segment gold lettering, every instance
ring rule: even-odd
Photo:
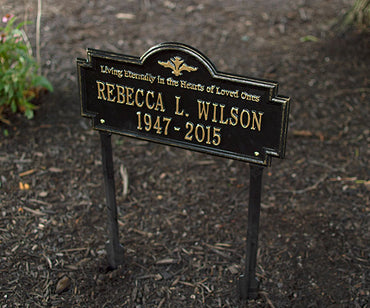
[[[249,126],[250,122],[250,115],[249,110],[245,109],[244,108],[241,112],[240,117],[240,123],[243,128],[247,128]],[[244,113],[247,113],[248,119],[247,124],[244,123],[243,118]]]
[[[157,112],[160,109],[161,112],[164,112],[165,110],[163,104],[162,95],[160,91],[158,94],[157,101],[157,103],[155,109]]]
[[[253,115],[252,121],[252,125],[251,130],[255,130],[255,123],[257,127],[258,132],[259,131],[261,130],[261,126],[262,116],[264,113],[262,112],[258,112],[259,118],[257,116],[257,112],[253,110],[252,111],[252,117]]]
[[[238,124],[238,112],[239,108],[237,107],[232,107],[230,112],[231,116],[233,119],[234,120],[233,122],[231,118],[230,120],[230,125],[235,126]]]
[[[134,101],[132,96],[134,92],[134,88],[128,87],[126,87],[126,104],[132,106],[134,105]]]
[[[165,108],[162,94],[161,92],[149,91],[142,89],[135,89],[137,88],[101,81],[96,81],[97,89],[97,99],[112,102],[119,104],[125,104],[131,106],[136,106],[140,108],[145,104],[148,109],[151,110],[155,109],[156,111],[165,112]],[[177,105],[176,110],[180,113],[179,101],[180,97],[177,97]],[[185,113],[183,109],[181,116]]]
[[[220,119],[219,123],[222,124],[223,124],[227,125],[229,120],[229,119],[224,120],[223,118],[224,116],[224,109],[225,105],[220,104],[221,111],[220,112]]]
[[[125,88],[123,86],[117,85],[116,84],[117,94],[117,103],[124,104],[125,102],[125,96],[124,92]]]
[[[139,100],[139,95],[140,93],[143,98],[144,94],[144,90],[143,89],[139,89],[136,91],[135,98],[135,104],[140,108],[144,105],[144,101],[143,99],[140,103]]]
[[[146,102],[145,100],[147,108],[151,110],[152,109],[154,108],[154,101],[152,105],[150,105],[149,100],[149,95],[153,97],[151,98],[154,98],[154,92],[152,91],[148,91],[146,95]]]
[[[175,96],[176,102],[176,106],[175,115],[183,116],[184,112],[183,108],[180,113],[179,109],[180,111],[179,102],[181,97],[179,96]]]
[[[216,118],[217,112],[217,108],[218,104],[214,103],[212,103],[213,107],[214,107],[213,110],[213,117],[212,122],[218,123],[217,122],[217,116]]]
[[[203,115],[205,121],[209,120],[208,119],[209,108],[210,102],[205,102],[201,100],[198,99],[197,101],[198,103],[198,116],[199,120],[201,120]]]
[[[116,98],[115,95],[112,99],[111,95],[113,95],[113,90],[115,89],[115,85],[113,84],[111,84],[107,82],[106,84],[107,88],[107,100],[111,102],[115,102]]]
[[[105,87],[105,83],[100,81],[96,81],[98,89],[98,99],[101,99],[106,100],[105,94],[104,93]]]
[[[197,83],[199,84],[194,84],[186,81],[184,80],[180,80],[180,87],[182,88],[191,89],[189,90],[194,90],[202,92],[204,91],[205,87],[204,85]]]

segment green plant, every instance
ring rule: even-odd
[[[14,16],[8,14],[2,18],[3,27],[0,26],[0,121],[9,123],[3,116],[5,112],[10,111],[14,113],[18,111],[24,113],[27,118],[31,119],[34,115],[34,110],[36,107],[31,101],[38,96],[41,90],[53,91],[52,85],[46,78],[37,74],[38,65],[32,55],[32,51],[25,32],[22,29],[25,23],[20,23],[16,25]]]

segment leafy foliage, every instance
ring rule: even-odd
[[[32,55],[30,47],[28,43],[26,34],[22,29],[24,23],[15,24],[16,18],[8,14],[1,19],[5,26],[0,28],[0,120],[7,122],[2,116],[6,111],[17,112],[23,112],[28,119],[33,118],[36,106],[31,102],[38,94],[41,90],[45,89],[49,91],[53,90],[52,86],[46,78],[37,74],[38,65]]]

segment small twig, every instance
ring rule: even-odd
[[[1,115],[3,108],[0,108],[0,122],[4,122],[2,123],[6,124],[10,126],[11,124],[11,122],[3,117]]]
[[[137,277],[137,280],[142,280],[155,278],[153,279],[157,280],[161,280],[162,278],[163,277],[159,274],[147,274],[149,275],[145,275]]]
[[[183,281],[181,281],[177,282],[183,285],[189,286],[195,288],[196,286],[196,284],[191,283]]]
[[[165,302],[166,298],[162,298],[162,299],[159,304],[157,308],[161,308]]]
[[[356,88],[352,89],[344,89],[338,90],[332,95],[335,96],[339,96],[347,94],[360,93],[370,92],[370,88]]]
[[[20,173],[19,176],[20,177],[26,176],[32,174],[36,172],[36,170],[34,169],[30,169],[30,170]]]
[[[125,165],[121,164],[120,169],[120,174],[122,178],[123,190],[123,198],[126,199],[128,192],[128,182],[129,182],[128,178],[128,174],[127,169],[123,166]]]
[[[35,199],[32,198],[32,199],[27,200],[32,203],[41,204],[39,205],[49,206],[49,208],[52,204],[47,202]],[[45,213],[44,215],[46,215]]]
[[[21,207],[26,211],[27,211],[33,214],[38,216],[42,216],[47,215],[39,210],[34,210],[25,206]]]
[[[129,231],[132,231],[136,233],[149,238],[153,237],[153,233],[144,231],[134,228],[130,228]]]
[[[37,18],[36,21],[36,58],[38,66],[38,73],[40,76],[42,72],[41,65],[40,46],[40,30],[41,24],[42,6],[42,0],[38,0]]]
[[[206,244],[206,245],[211,251],[228,260],[232,259],[231,258],[230,256],[226,254],[221,251],[216,247],[211,245]]]
[[[328,175],[326,173],[324,176],[320,178],[317,182],[310,186],[300,190],[292,190],[294,191],[286,190],[281,191],[283,192],[288,192],[294,194],[300,194],[313,190],[317,189],[317,188],[321,183],[327,179]]]
[[[24,27],[25,31],[27,31],[27,27],[28,15],[28,8],[26,5],[24,15]]]
[[[179,262],[179,260],[171,258],[167,258],[165,259],[159,260],[155,263],[158,265],[164,265],[175,264]]]
[[[52,263],[49,257],[47,257],[44,253],[43,256],[46,260],[48,264],[50,269],[52,269]]]
[[[269,307],[274,308],[275,308],[274,304],[272,302],[269,298],[267,292],[260,292],[260,294],[264,296],[266,301],[269,306]]]
[[[60,252],[75,252],[80,251],[87,250],[90,248],[88,247],[79,247],[77,248],[72,248],[60,250]]]
[[[212,293],[212,291],[208,286],[201,282],[198,284],[205,289],[208,293]]]

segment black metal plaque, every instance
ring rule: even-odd
[[[77,60],[81,103],[81,112],[83,116],[92,118],[94,129],[110,132],[212,154],[262,165],[269,165],[271,157],[284,158],[288,122],[289,98],[277,95],[278,83],[218,72],[210,61],[198,51],[186,45],[175,43],[163,43],[150,49],[141,58],[91,49],[87,49],[87,60],[81,58]]]

